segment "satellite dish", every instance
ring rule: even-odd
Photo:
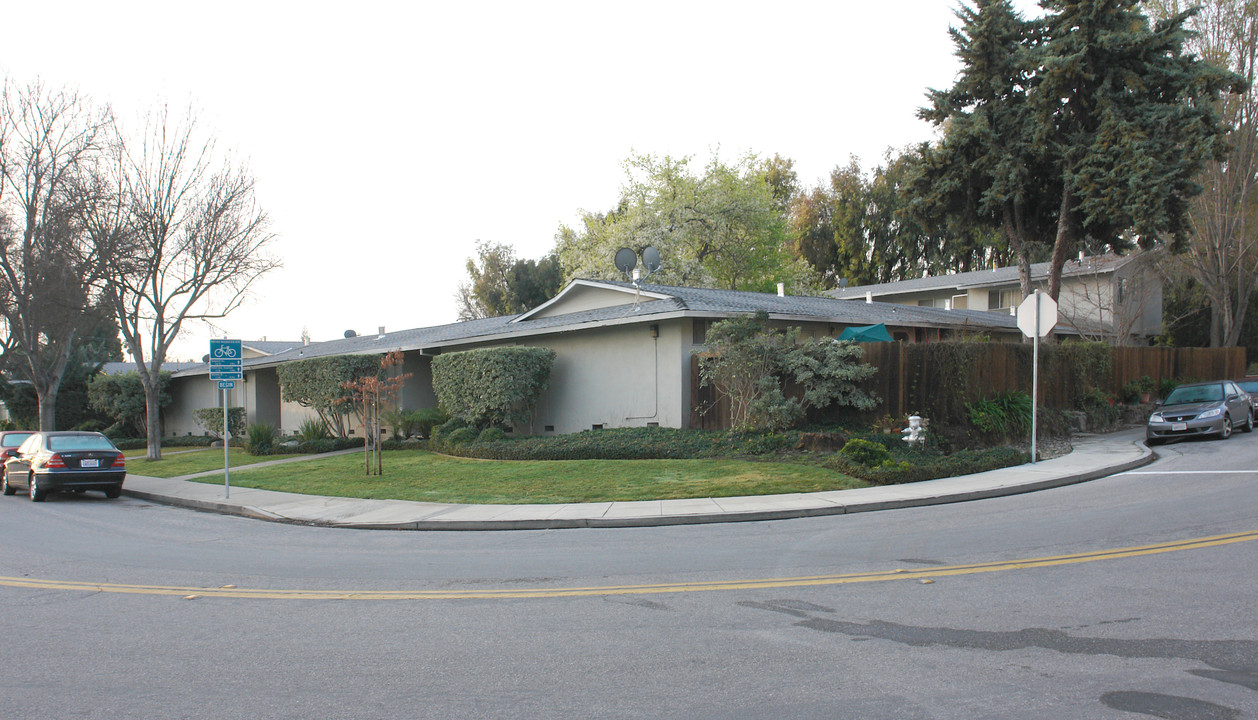
[[[616,253],[614,259],[615,266],[623,273],[627,275],[636,267],[638,258],[634,251],[628,248],[621,248]]]
[[[642,261],[649,275],[658,270],[661,266],[661,258],[658,250],[651,246],[649,246],[642,251]]]
[[[354,330],[350,329],[344,332],[344,338],[352,338],[357,336],[357,334]]]

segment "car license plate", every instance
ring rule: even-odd
[[[80,467],[87,468],[96,468],[100,466],[100,459],[88,458],[80,460]]]
[[[1172,423],[1172,431],[1187,431],[1187,423]]]

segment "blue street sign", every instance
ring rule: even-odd
[[[211,339],[209,356],[210,374],[210,380],[238,380],[243,379],[242,368],[242,349],[240,340],[216,339]]]

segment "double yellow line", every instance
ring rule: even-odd
[[[276,600],[410,600],[509,599],[554,598],[769,589],[849,584],[901,580],[926,580],[951,576],[1076,564],[1206,548],[1258,540],[1258,530],[1154,544],[1066,555],[910,570],[901,569],[864,573],[718,581],[580,587],[469,590],[403,590],[395,591],[363,590],[359,591],[258,589],[239,588],[231,585],[219,587],[185,587],[50,580],[0,576],[0,587],[183,597],[187,599],[214,598],[238,598]]]

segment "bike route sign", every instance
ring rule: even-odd
[[[243,379],[242,370],[242,349],[240,340],[218,339],[210,339],[209,363],[210,367],[210,379],[223,381]]]

